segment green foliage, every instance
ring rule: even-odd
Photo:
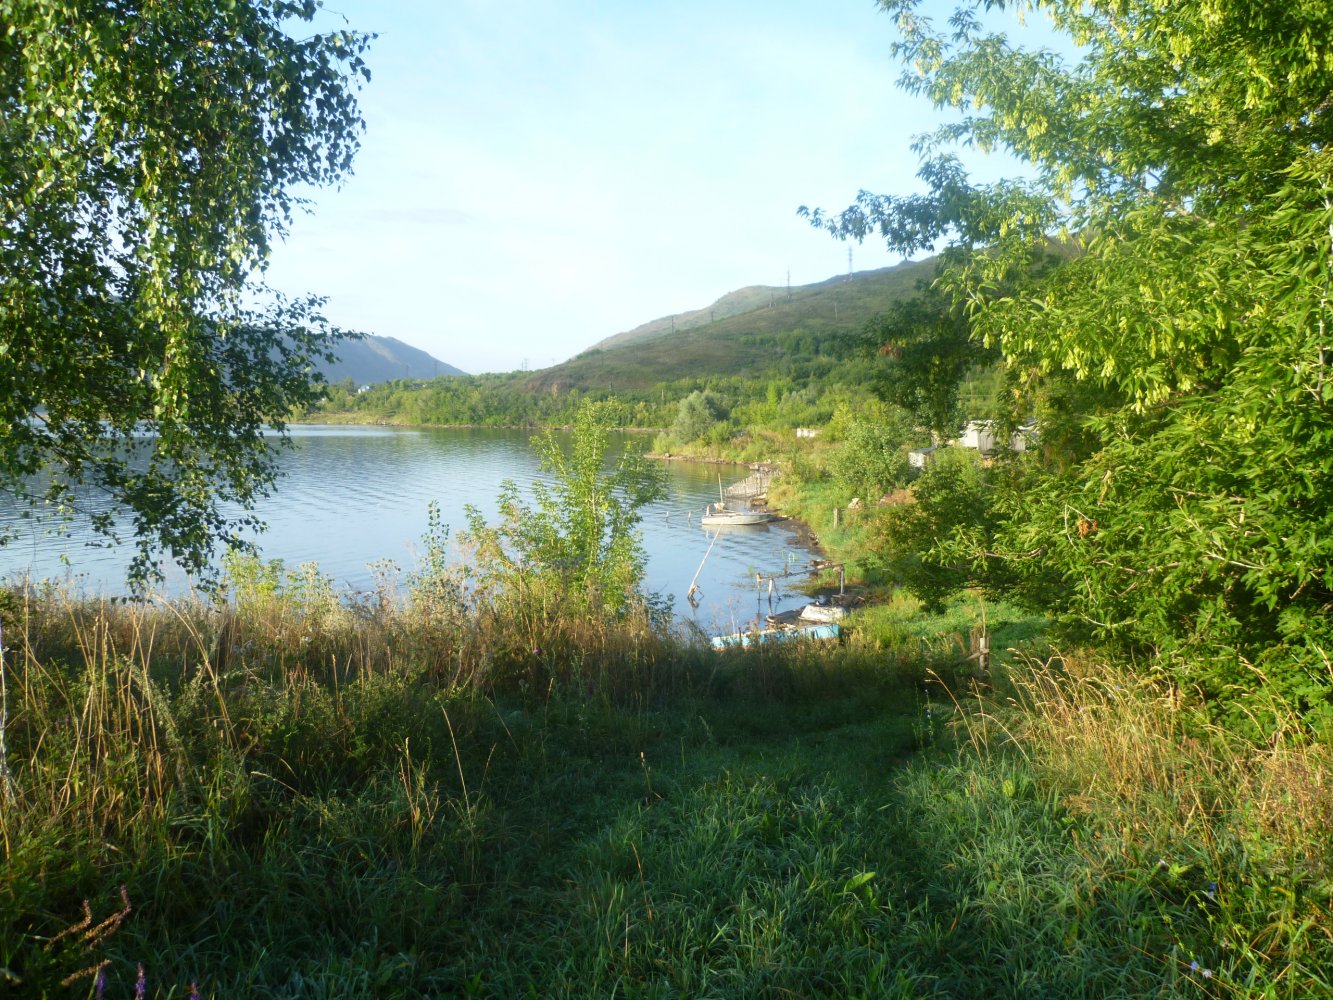
[[[240,545],[238,531],[255,520],[246,512],[275,475],[272,428],[316,397],[310,367],[329,352],[331,335],[311,300],[291,302],[264,292],[261,278],[273,232],[282,233],[299,201],[294,187],[334,183],[349,171],[361,127],[354,94],[367,38],[347,31],[307,35],[317,4],[264,0],[105,4],[6,2],[0,5],[0,353],[0,487],[15,497],[82,512],[89,492],[105,494],[130,513],[139,551],[131,575],[140,583],[155,574],[154,552],[163,548],[192,571],[204,570],[217,539]],[[111,515],[91,513],[92,527],[114,539]],[[35,491],[31,476],[42,469],[52,473]]]
[[[701,391],[697,390],[681,400],[675,419],[669,433],[676,441],[685,444],[702,438],[710,432],[718,422],[726,420],[728,413],[718,397],[710,391]]]
[[[880,397],[908,410],[916,421],[941,440],[955,436],[967,418],[990,415],[965,412],[959,394],[969,371],[995,363],[998,352],[975,341],[961,309],[934,287],[927,287],[917,297],[896,302],[890,310],[867,325],[867,334],[878,344],[880,359],[875,387]]]
[[[937,612],[962,588],[979,580],[969,557],[973,547],[985,548],[999,518],[991,472],[983,468],[974,450],[953,447],[937,450],[934,459],[913,484],[909,500],[874,512],[867,525],[865,558],[880,577],[902,586],[918,597],[930,612]]]
[[[500,525],[491,528],[477,509],[468,508],[468,538],[478,548],[479,574],[502,590],[520,591],[535,581],[586,602],[588,607],[623,612],[635,598],[643,575],[643,555],[635,529],[643,506],[664,496],[664,472],[633,449],[625,448],[608,471],[609,431],[620,411],[614,403],[583,402],[573,428],[571,452],[566,453],[552,432],[533,439],[543,470],[553,475],[553,483],[535,482],[532,488],[535,507],[523,502],[516,483],[505,482],[500,499]]]
[[[1002,350],[1019,402],[1052,417],[1048,477],[1004,502],[1004,525],[974,541],[971,558],[996,565],[1027,595],[1049,601],[1088,633],[1136,652],[1158,654],[1184,690],[1235,726],[1270,727],[1269,698],[1278,696],[1320,733],[1333,732],[1333,676],[1329,675],[1333,499],[1327,329],[1333,317],[1333,109],[1333,67],[1313,54],[1333,27],[1327,3],[1052,3],[971,3],[938,30],[912,0],[884,0],[901,33],[895,51],[911,69],[904,86],[968,114],[921,141],[928,194],[904,198],[865,195],[844,214],[814,218],[845,237],[877,232],[903,251],[951,238],[938,286],[967,316],[973,336]],[[1075,67],[1052,53],[1017,49],[980,20],[979,10],[1035,8],[1081,45]],[[1036,167],[1032,181],[975,186],[942,150],[955,141],[1005,148]],[[1050,266],[1050,233],[1066,233],[1073,252]]]
[[[907,482],[912,471],[906,456],[916,434],[908,417],[900,408],[880,406],[867,408],[865,412],[842,429],[843,444],[830,460],[831,474],[848,499],[858,497],[871,503]]]

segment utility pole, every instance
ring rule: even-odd
[[[847,279],[849,282],[852,278],[853,272],[853,249],[849,244],[848,249],[848,275]]]
[[[786,276],[787,296],[787,302],[790,303],[792,298],[791,287],[791,277],[790,270],[788,267]]]

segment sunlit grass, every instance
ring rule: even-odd
[[[257,996],[302,997],[538,996],[745,997],[1316,996],[1330,989],[1330,758],[1322,746],[1248,746],[1182,718],[1169,691],[1094,660],[1012,661],[986,679],[959,669],[951,639],[932,644],[908,603],[891,603],[841,645],[714,655],[638,618],[555,620],[558,597],[470,598],[469,606],[384,595],[355,606],[339,600],[312,569],[275,577],[237,575],[231,603],[139,604],[9,592],[3,600],[8,751],[17,797],[0,812],[0,975],[22,995],[87,996],[102,962],[108,997],[130,997],[142,963],[148,996]],[[120,912],[123,884],[132,910],[100,938],[57,937],[89,908],[94,926]],[[935,624],[958,632],[969,613],[962,604]]]

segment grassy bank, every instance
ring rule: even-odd
[[[146,995],[326,997],[379,996],[1308,996],[1329,985],[1330,759],[1320,748],[1238,746],[1219,733],[1185,735],[1165,693],[1088,663],[1013,664],[993,698],[951,697],[927,672],[966,692],[953,655],[890,649],[855,636],[844,647],[718,656],[653,629],[646,620],[563,620],[510,605],[503,616],[421,599],[347,606],[310,573],[282,580],[249,579],[232,605],[140,605],[10,593],[3,607],[10,791],[0,821],[0,976],[21,996],[91,996],[100,965],[108,997],[131,997],[142,964]]]

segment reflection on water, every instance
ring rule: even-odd
[[[514,479],[523,490],[541,473],[525,432],[485,430],[405,430],[379,427],[301,426],[291,428],[295,446],[283,456],[284,477],[259,512],[270,527],[259,539],[263,557],[295,565],[313,561],[342,587],[360,591],[373,586],[369,564],[388,558],[407,570],[415,567],[430,500],[439,503],[443,521],[457,531],[465,525],[464,505],[475,505],[493,522],[501,481]],[[794,608],[804,601],[796,589],[811,555],[796,532],[782,524],[705,530],[698,521],[704,506],[718,498],[718,466],[673,462],[667,464],[669,498],[644,510],[641,527],[647,556],[647,589],[671,596],[678,615],[696,618],[705,629],[730,631],[760,610]],[[14,537],[0,552],[0,576],[28,573],[35,578],[64,578],[73,566],[84,589],[116,593],[124,590],[124,574],[133,553],[130,547],[90,548],[83,544],[90,536],[77,525],[74,537],[52,536],[46,523],[22,517],[22,510],[0,497],[0,532],[11,531]],[[167,591],[182,594],[190,584],[179,570],[168,571]],[[703,600],[694,614],[684,597],[695,575]],[[792,577],[757,585],[754,576],[779,574],[791,567]],[[722,468],[723,479],[741,479],[745,470]]]

